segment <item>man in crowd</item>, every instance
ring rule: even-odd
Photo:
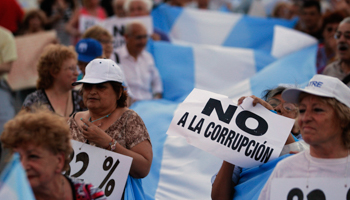
[[[320,42],[322,42],[322,37],[321,22],[322,16],[321,11],[321,7],[319,1],[310,0],[308,1],[303,1],[303,3],[301,7],[300,6],[300,11],[299,15],[300,19],[298,23],[295,28],[297,30],[301,31],[310,35],[316,38]]]
[[[350,17],[346,18],[340,22],[339,26],[335,34],[335,37],[337,45],[337,52],[338,60],[337,60],[333,62],[328,65],[327,66],[323,72],[323,74],[339,78],[341,80],[350,87]]]
[[[126,0],[124,4],[124,9],[128,17],[136,17],[149,16],[152,9],[153,4],[151,0]],[[158,29],[154,28],[152,36],[151,36],[153,40],[159,41],[160,40],[165,41],[169,41],[169,39],[167,35],[165,33]]]
[[[124,34],[126,45],[121,47],[116,50],[116,62],[119,63],[124,73],[126,82],[132,95],[131,96],[132,101],[143,100],[147,100],[157,98],[161,98],[163,90],[161,80],[157,69],[154,62],[152,55],[145,50],[148,38],[147,31],[144,25],[138,22],[133,22],[126,25]]]

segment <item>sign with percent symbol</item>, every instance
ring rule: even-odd
[[[341,200],[350,200],[350,178],[309,178],[308,180],[305,178],[277,178],[272,180],[271,187],[271,200],[334,200],[332,199]],[[308,182],[308,188],[306,186]]]
[[[132,161],[132,157],[125,156],[111,151],[96,147],[73,140],[71,140],[73,148],[73,152],[70,157],[69,169],[65,173],[65,175],[78,178],[83,180],[87,183],[91,183],[95,186],[97,186],[103,190],[108,199],[121,199],[124,189],[125,185],[130,169]]]

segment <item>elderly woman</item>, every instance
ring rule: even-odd
[[[79,112],[72,116],[68,122],[70,127],[73,139],[128,156],[132,157],[133,159],[130,171],[130,175],[135,178],[143,178],[148,175],[151,166],[153,154],[149,135],[144,123],[137,113],[127,108],[127,93],[122,84],[123,80],[123,73],[116,63],[109,59],[95,59],[86,66],[86,73],[83,79],[73,85],[83,84],[82,90],[84,103],[88,109],[87,111]]]
[[[103,53],[103,57],[106,58],[110,58],[113,52],[113,37],[110,32],[106,29],[98,25],[94,25],[86,30],[82,36],[82,38],[91,38],[96,40],[100,42],[102,46]]]
[[[96,199],[101,200],[106,198],[100,189],[90,184],[86,184],[82,181],[77,179],[64,176],[62,172],[68,168],[69,160],[69,156],[72,151],[69,129],[65,120],[46,109],[37,109],[30,112],[23,110],[13,119],[8,122],[5,126],[4,131],[1,136],[1,141],[4,147],[19,153],[24,170],[26,171],[27,177],[32,188],[36,199],[48,199],[52,200],[59,199],[69,200],[78,199]]]
[[[301,141],[296,143],[297,139],[291,133],[298,133],[299,129],[297,125],[295,125],[292,130],[287,139],[280,155],[281,157],[273,161],[271,161],[258,167],[243,169],[239,167],[225,161],[224,161],[217,175],[212,177],[212,194],[211,192],[212,199],[221,199],[219,200],[228,199],[257,199],[256,193],[261,190],[269,175],[278,161],[285,158],[292,151],[302,151],[308,147]],[[271,90],[267,90],[264,96],[265,101],[255,96],[251,96],[254,100],[252,105],[259,103],[270,110],[274,110],[277,114],[294,119],[298,117],[298,109],[295,104],[284,101],[281,96],[282,92],[288,88],[280,86]],[[238,102],[239,106],[246,97],[241,97]],[[243,191],[246,187],[250,188],[251,193]],[[257,179],[258,175],[260,179]]]
[[[305,89],[288,89],[282,93],[282,97],[287,101],[295,103],[299,103],[299,113],[298,122],[304,141],[310,145],[310,150],[299,153],[282,161],[277,165],[263,189],[260,195],[259,200],[270,199],[271,182],[276,178],[317,178],[345,178],[344,173],[348,179],[350,175],[345,173],[350,167],[348,164],[350,144],[350,90],[346,85],[336,78],[323,75],[315,75],[310,81],[308,85]]]
[[[67,47],[63,45],[49,45],[44,51],[39,60],[37,67],[39,77],[37,83],[37,90],[27,96],[23,104],[23,107],[28,108],[34,105],[40,104],[41,105],[46,105],[50,110],[63,117],[67,118],[77,111],[82,111],[84,106],[82,101],[82,97],[80,96],[78,91],[73,90],[72,84],[77,80],[78,73],[77,68],[77,55],[73,48]]]

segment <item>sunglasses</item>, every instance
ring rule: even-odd
[[[291,112],[296,110],[297,108],[294,104],[286,102],[284,103],[282,103],[282,107],[288,112]],[[268,102],[274,109],[281,104],[281,101],[277,99],[272,98],[272,100],[271,98]]]
[[[350,40],[350,32],[347,32],[343,33],[338,31],[338,32],[335,33],[334,38],[336,39],[340,39],[342,35],[343,35],[346,40]]]

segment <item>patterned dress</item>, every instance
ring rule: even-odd
[[[148,132],[144,123],[140,116],[136,112],[132,110],[128,110],[123,113],[121,117],[117,120],[109,127],[105,131],[108,135],[115,139],[118,143],[127,149],[130,149],[145,140],[148,140],[150,143],[150,138]],[[75,114],[68,120],[68,124],[70,128],[72,139],[85,143],[87,142],[83,136],[81,131],[77,123],[74,118]],[[93,146],[97,146],[90,142],[89,144]]]
[[[45,92],[45,90],[38,90],[28,95],[24,101],[23,106],[23,107],[28,108],[34,105],[47,105],[48,109],[54,112],[56,112],[55,111],[48,98]],[[73,90],[72,91],[73,110],[72,112],[69,116],[76,112],[86,110],[84,107],[83,100],[80,94],[79,95],[79,91]]]

